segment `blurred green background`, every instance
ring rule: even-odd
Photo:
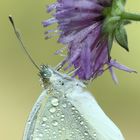
[[[0,72],[0,140],[21,140],[22,138],[24,127],[29,113],[34,103],[40,94],[42,88],[40,87],[39,78],[37,75],[38,72],[33,66],[27,58],[20,47],[18,42],[13,32],[13,30],[8,20],[8,15],[11,14],[14,16],[18,29],[19,28],[26,43],[29,51],[37,63],[40,64],[46,63],[55,66],[62,58],[58,56],[54,56],[53,54],[55,50],[59,49],[62,46],[56,42],[56,38],[51,39],[47,41],[44,38],[44,33],[46,29],[42,27],[41,22],[51,16],[45,13],[46,9],[45,10],[46,5],[54,1],[43,1],[23,0],[25,1],[17,0],[1,0],[0,3]],[[131,74],[116,70],[116,73],[119,79],[120,83],[118,86],[114,84],[108,71],[101,77],[94,81],[88,88],[92,92],[103,109],[114,121],[119,127],[122,131],[126,139],[127,140],[140,140],[140,74]],[[128,32],[130,52],[128,53],[124,50],[120,48],[115,44],[112,52],[112,56],[122,63],[137,70],[140,73],[140,23],[134,23],[126,27]],[[128,0],[126,7],[128,11],[136,12],[140,12],[140,0]]]

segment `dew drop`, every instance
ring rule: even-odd
[[[60,115],[60,113],[55,114],[59,117]]]
[[[82,121],[79,123],[82,125],[85,123]]]
[[[55,119],[52,123],[53,126],[57,126],[58,124],[58,123]]]
[[[85,127],[84,125],[85,129],[89,128],[85,125]]]
[[[73,110],[75,110],[75,107],[70,108]]]
[[[79,119],[81,119],[80,115],[78,118]]]
[[[73,130],[71,133],[72,134],[74,134]]]
[[[65,128],[63,126],[62,130],[65,131]]]
[[[78,112],[76,109],[75,113],[77,114]]]
[[[61,118],[61,121],[64,121],[64,118]]]
[[[58,91],[55,93],[59,95],[59,92]]]
[[[57,98],[53,98],[51,102],[52,105],[54,106],[58,106],[58,99]]]
[[[31,121],[28,121],[29,126],[31,123]]]
[[[96,133],[93,134],[95,138],[97,135]]]
[[[63,108],[66,108],[68,106],[65,104],[66,103],[62,104]]]
[[[61,121],[64,121],[64,117],[65,117],[62,113],[61,117]]]
[[[51,118],[54,118],[53,114],[52,116],[51,114]]]
[[[84,135],[87,136],[88,134],[87,130],[86,132],[85,130]]]
[[[47,125],[44,123],[43,122],[42,127],[45,127]]]
[[[57,135],[60,137],[61,137],[61,134]]]
[[[69,133],[69,137],[72,137],[74,135],[70,134]]]
[[[50,89],[47,90],[49,94],[51,91],[51,89]]]
[[[47,119],[46,117],[43,117],[43,120],[44,122],[48,120]]]
[[[50,128],[48,124],[46,127],[46,128]]]
[[[52,113],[53,113],[57,110],[55,109],[57,108],[53,107],[48,110]]]
[[[53,135],[53,138],[56,139],[58,137],[55,135]]]
[[[43,134],[41,133],[40,132],[39,137],[43,137]]]

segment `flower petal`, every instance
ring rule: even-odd
[[[115,60],[111,60],[110,62],[110,66],[111,65],[116,68],[120,70],[127,71],[125,72],[133,73],[131,72],[138,73],[136,71],[130,68],[126,67],[126,66],[119,63]]]
[[[117,85],[119,83],[115,73],[112,67],[110,67],[109,70],[111,74],[113,80]]]

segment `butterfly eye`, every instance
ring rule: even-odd
[[[50,78],[51,76],[51,74],[49,73],[43,73],[43,77],[46,78]]]
[[[41,67],[40,76],[44,79],[49,79],[51,77],[52,73],[49,68],[49,67],[45,65],[41,65]]]

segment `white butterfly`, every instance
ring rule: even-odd
[[[31,112],[26,126],[23,140],[124,140],[124,139],[120,131],[111,120],[107,117],[91,94],[85,90],[85,85],[79,81],[74,78],[69,77],[68,75],[62,74],[55,70],[47,66],[42,65],[40,74],[45,88],[38,99],[33,108]]]
[[[123,136],[118,128],[107,116],[102,110],[92,95],[86,90],[86,86],[80,81],[65,74],[63,74],[52,68],[45,65],[42,65],[40,69],[35,63],[27,51],[22,41],[20,36],[15,27],[12,17],[10,16],[9,18],[13,26],[16,35],[20,42],[22,47],[28,56],[35,66],[39,69],[39,73],[44,89],[40,96],[36,102],[29,116],[25,129],[23,140],[124,140]]]

